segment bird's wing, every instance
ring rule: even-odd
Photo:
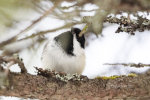
[[[56,37],[55,36],[55,40],[66,53],[69,54],[73,55],[73,33],[72,35],[70,31],[66,31],[68,32],[65,32],[61,34]]]

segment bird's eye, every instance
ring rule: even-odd
[[[71,31],[72,34],[77,34],[78,36],[81,31],[79,28],[72,28]]]
[[[70,33],[75,34],[76,34],[74,31]]]

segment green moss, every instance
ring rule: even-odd
[[[127,75],[130,77],[137,77],[137,74],[131,73]]]
[[[111,76],[109,77],[105,76],[99,77],[99,76],[95,78],[97,79],[115,79],[120,77],[122,76]]]
[[[99,76],[94,79],[107,79],[105,80],[111,79],[115,79],[126,75],[122,75],[120,76],[114,75],[116,76],[109,76],[111,77],[103,76],[99,77],[101,76]],[[131,73],[126,76],[130,77],[137,77],[137,74]]]

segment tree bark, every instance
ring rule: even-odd
[[[43,71],[42,74],[37,75],[33,75],[26,73],[21,73],[23,74],[17,73],[9,73],[9,77],[8,78],[10,87],[7,89],[0,89],[0,95],[3,96],[14,96],[26,98],[35,98],[39,99],[56,100],[109,100],[107,99],[114,100],[149,100],[150,98],[150,71],[145,72],[147,73],[136,75],[138,76],[120,76],[114,79],[105,79],[101,77],[93,79],[88,79],[87,77],[83,76],[79,77],[83,80],[70,80],[67,82],[65,82],[55,77],[51,73],[51,72],[48,73]]]

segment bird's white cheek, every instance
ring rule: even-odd
[[[75,34],[74,36],[73,43],[74,49],[73,53],[77,56],[81,56],[84,55],[84,50],[80,45],[80,44],[77,40]]]

